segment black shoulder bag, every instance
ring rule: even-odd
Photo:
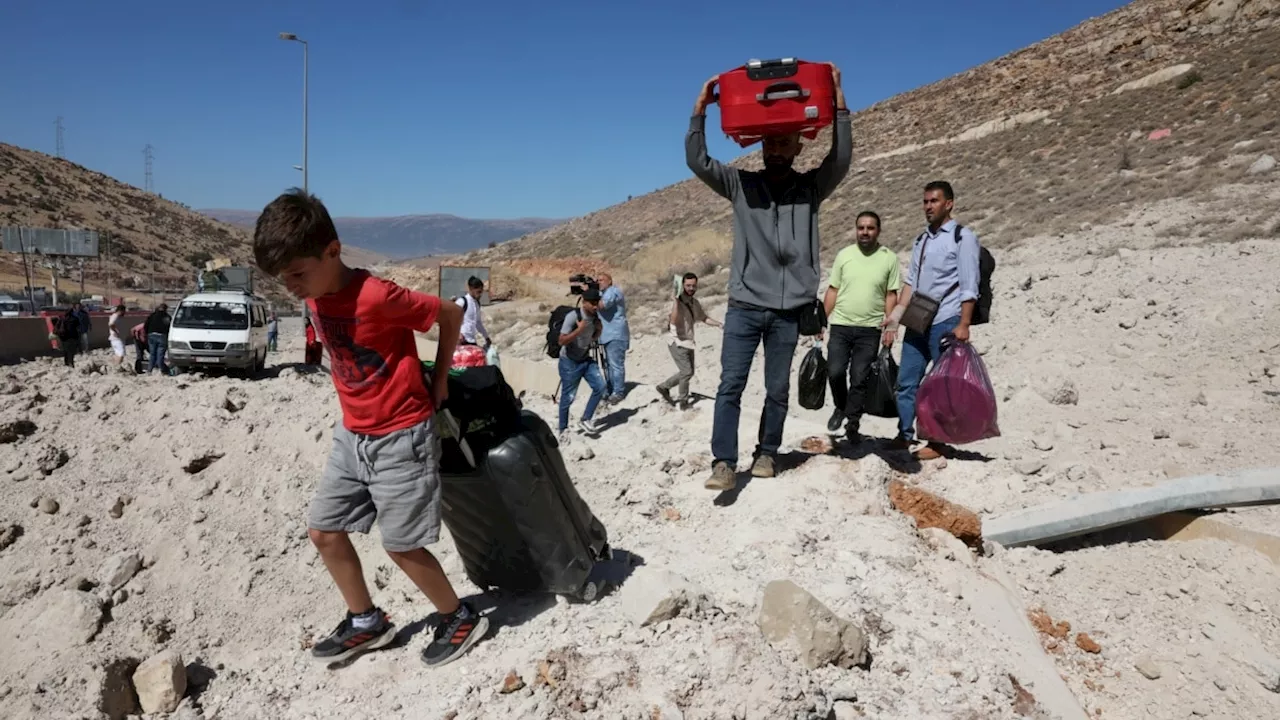
[[[942,297],[935,299],[913,287],[912,292],[905,311],[901,319],[900,324],[912,331],[925,335],[929,333],[942,301],[960,287],[958,282],[952,285]],[[919,274],[923,274],[928,241],[927,233],[923,233],[918,240],[923,240],[918,266],[917,286],[919,283]]]

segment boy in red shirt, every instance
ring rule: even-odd
[[[488,620],[459,599],[436,558],[424,547],[439,540],[441,494],[438,438],[433,411],[447,398],[447,376],[461,326],[462,310],[431,295],[415,292],[343,264],[337,231],[323,203],[297,188],[270,202],[257,220],[253,245],[257,265],[307,302],[312,320],[329,352],[331,373],[343,412],[343,424],[334,429],[331,453],[309,510],[309,534],[349,609],[336,630],[312,649],[314,656],[332,664],[391,643],[396,631],[387,614],[373,603],[348,532],[368,533],[376,517],[385,551],[430,600],[443,618],[421,657],[428,666],[440,666],[459,657],[488,632]],[[431,388],[424,383],[413,331],[425,332],[438,322],[441,330]]]

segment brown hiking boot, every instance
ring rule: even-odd
[[[758,478],[767,478],[775,476],[775,466],[773,457],[768,455],[760,455],[755,460],[751,469],[751,476]]]
[[[732,490],[736,487],[735,471],[728,463],[721,461],[713,463],[712,473],[706,482],[704,486],[707,490],[726,491]]]
[[[945,446],[931,442],[918,450],[914,454],[918,460],[934,460],[943,457],[946,449]]]

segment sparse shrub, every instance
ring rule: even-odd
[[[1193,69],[1180,77],[1177,83],[1178,89],[1183,90],[1189,88],[1204,79],[1198,71]]]
[[[1260,237],[1261,233],[1256,226],[1249,224],[1233,225],[1222,237],[1222,240],[1226,242],[1239,242]]]
[[[1125,146],[1122,151],[1118,169],[1121,170],[1133,170],[1133,165],[1130,156],[1128,146]]]

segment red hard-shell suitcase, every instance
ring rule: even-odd
[[[751,60],[745,65],[719,75],[718,84],[722,130],[743,148],[757,142],[764,136],[797,132],[810,139],[816,137],[818,130],[834,121],[835,109],[835,89],[829,65],[790,58],[767,60]]]

